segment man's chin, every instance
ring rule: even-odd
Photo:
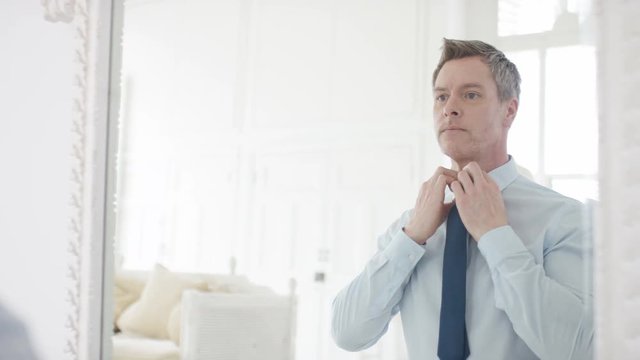
[[[474,159],[473,154],[469,154],[469,152],[464,149],[448,147],[441,146],[442,153],[448,157],[453,161],[457,163],[463,162],[467,162],[470,159]]]
[[[440,148],[442,153],[447,156],[453,159],[461,157],[464,157],[468,153],[467,149],[464,149],[457,145],[457,144],[446,141],[439,141]]]

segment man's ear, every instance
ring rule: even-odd
[[[507,100],[505,110],[505,115],[503,124],[506,128],[510,128],[514,120],[517,113],[519,104],[518,99],[514,97],[509,100]]]

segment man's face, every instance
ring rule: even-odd
[[[507,133],[517,110],[517,100],[513,99],[509,101],[501,102],[498,96],[497,86],[488,66],[478,57],[467,57],[446,62],[437,76],[434,87],[434,103],[433,107],[434,123],[437,138],[442,151],[459,165],[471,161],[477,161],[481,163],[494,161],[506,155],[506,147]]]

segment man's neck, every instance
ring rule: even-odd
[[[451,159],[451,168],[456,171],[460,171],[462,169],[471,162],[473,161],[477,162],[482,170],[488,173],[493,170],[505,164],[510,160],[508,154],[504,153],[505,154],[498,157],[487,159],[463,159],[457,160]]]

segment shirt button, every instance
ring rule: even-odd
[[[409,254],[408,257],[411,261],[412,260],[414,259],[414,255],[413,254]]]

